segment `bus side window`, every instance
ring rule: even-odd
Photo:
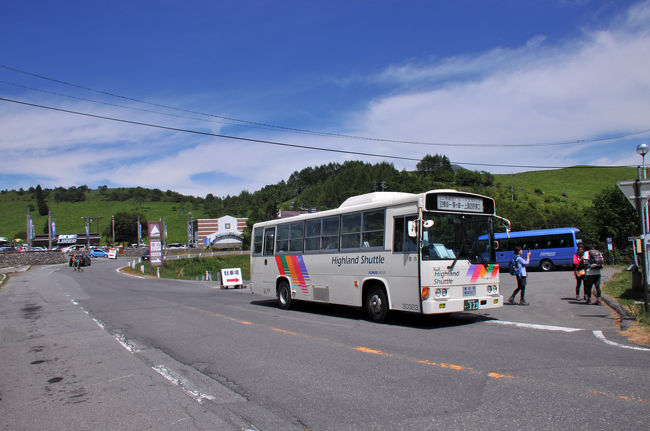
[[[404,223],[405,227],[404,244],[404,251],[409,252],[417,252],[417,239],[408,235],[408,223],[417,219],[416,215],[410,216],[405,217],[405,221]]]
[[[402,252],[404,249],[404,237],[406,228],[405,227],[405,222],[403,217],[394,217],[394,229],[393,248],[393,252]]]
[[[417,244],[416,239],[409,236],[408,233],[408,223],[415,220],[416,216],[399,216],[394,218],[394,226],[393,249],[393,253],[408,252],[413,252],[417,251]]]
[[[321,247],[320,243],[321,233],[321,223],[322,219],[316,219],[314,220],[307,220],[305,226],[305,240],[304,250],[307,252],[312,251],[318,251]]]
[[[254,228],[253,239],[253,254],[257,255],[261,255],[262,253],[263,237],[263,229],[261,228],[256,228],[255,230]]]
[[[362,213],[362,247],[366,248],[373,247],[373,248],[384,247],[385,219],[385,210],[380,210],[366,211]]]
[[[340,222],[338,216],[333,216],[322,219],[321,244],[321,249],[326,252],[334,252],[338,251],[339,247],[339,228]]]
[[[264,256],[274,255],[275,231],[275,227],[270,227],[265,229],[264,234]]]
[[[297,222],[295,223],[291,223],[290,227],[289,246],[289,251],[294,252],[303,252],[304,228],[304,222]]]
[[[288,224],[283,225],[279,225],[277,228],[276,245],[276,249],[275,249],[277,253],[285,253],[289,251],[289,238],[290,228]]]

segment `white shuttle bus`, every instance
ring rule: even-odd
[[[288,309],[294,301],[311,301],[362,307],[372,321],[384,321],[391,309],[427,314],[476,311],[504,306],[500,291],[499,270],[495,255],[494,226],[498,219],[509,226],[509,221],[495,215],[494,200],[489,197],[452,190],[435,190],[420,194],[380,192],[351,197],[336,209],[258,223],[253,226],[251,254],[251,284],[253,293],[277,298],[279,308]]]

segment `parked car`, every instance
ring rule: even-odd
[[[108,252],[102,249],[91,249],[88,254],[92,257],[105,257],[107,258],[109,254]]]
[[[81,245],[73,245],[65,247],[64,247],[60,249],[61,252],[66,253],[73,253],[78,250],[85,248],[85,246]]]
[[[17,251],[19,250],[12,246],[0,246],[0,251],[5,252],[19,252]]]
[[[149,261],[150,259],[150,250],[148,249],[143,253],[142,253],[141,257],[142,261]]]

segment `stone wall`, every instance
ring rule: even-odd
[[[24,252],[0,252],[0,267],[8,267],[28,265],[33,265],[56,264],[68,262],[70,255],[59,251],[28,251]],[[117,256],[140,257],[147,248],[135,248],[127,247],[122,250],[122,253]]]
[[[64,263],[68,261],[68,255],[59,251],[34,251],[30,252],[0,252],[0,267],[15,266],[32,265],[55,264]]]

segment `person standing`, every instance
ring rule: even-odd
[[[507,301],[510,304],[514,304],[514,300],[517,293],[520,293],[520,305],[530,305],[525,299],[525,292],[527,281],[527,275],[526,266],[530,264],[530,257],[531,253],[529,250],[525,260],[522,256],[522,249],[519,245],[514,248],[515,257],[516,255],[515,261],[517,269],[516,274],[517,283],[517,287]]]
[[[576,284],[575,288],[576,300],[580,300],[580,292],[581,284],[583,287],[583,298],[585,301],[587,297],[584,283],[586,274],[585,266],[583,262],[583,258],[585,250],[583,245],[579,244],[577,248],[577,252],[574,254],[573,259],[574,275],[576,279]]]
[[[600,285],[601,277],[601,271],[603,264],[603,257],[601,252],[587,243],[585,247],[586,250],[583,256],[583,260],[587,266],[584,287],[586,298],[586,304],[590,304],[591,298],[592,288],[595,288],[595,298],[593,304],[596,305],[600,305],[601,293]]]

